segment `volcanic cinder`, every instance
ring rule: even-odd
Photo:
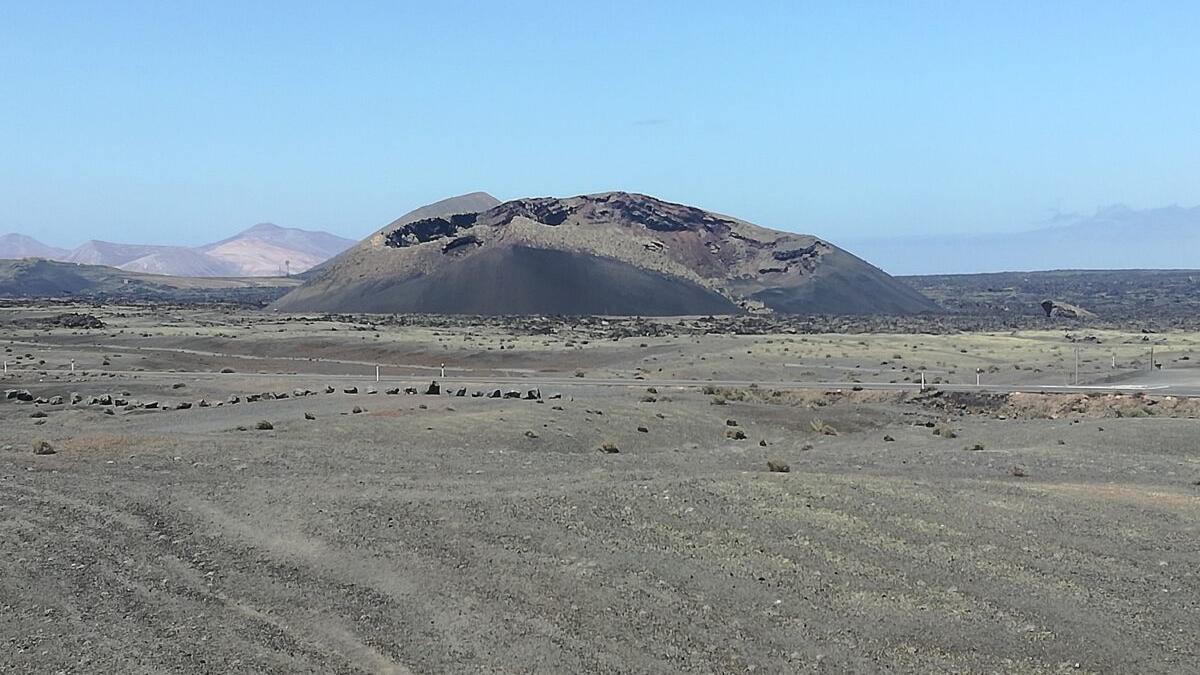
[[[652,315],[724,314],[767,308],[781,313],[908,314],[937,310],[937,305],[913,289],[831,243],[812,236],[770,230],[740,220],[638,194],[613,192],[567,198],[523,198],[472,211],[490,200],[480,192],[423,208],[387,226],[320,269],[309,281],[274,304],[280,311],[401,312],[468,314],[565,314]]]

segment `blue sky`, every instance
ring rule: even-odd
[[[264,221],[361,237],[412,207],[465,191],[486,190],[501,198],[628,189],[709,208],[782,229],[811,232],[833,239],[1026,228],[1062,212],[1088,212],[1114,202],[1140,207],[1200,204],[1200,2],[779,2],[379,2],[0,2],[0,231],[25,231],[53,244],[72,245],[88,238],[157,243],[201,243]]]

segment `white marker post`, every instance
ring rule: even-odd
[[[445,377],[445,364],[441,362],[440,369],[440,376],[443,380]]]
[[[1078,347],[1076,347],[1075,352],[1075,375],[1074,379],[1075,386],[1079,386],[1079,373],[1080,355],[1080,351]]]
[[[378,364],[376,367],[376,383],[380,382],[380,376],[381,378],[380,371],[380,367]]]
[[[977,374],[977,379],[976,386],[979,387],[981,386],[981,377],[982,369],[978,368],[977,367],[976,376]]]
[[[73,358],[70,362],[71,373],[73,374],[75,371],[75,361]]]
[[[921,370],[921,391],[924,391],[926,388],[926,381],[925,372]]]

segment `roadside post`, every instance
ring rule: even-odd
[[[376,367],[375,380],[377,383],[380,382],[380,367],[378,364]]]

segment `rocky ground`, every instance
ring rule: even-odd
[[[1146,393],[1046,395],[875,389],[872,382],[910,382],[919,370],[948,381],[1055,382],[1070,377],[1074,347],[1086,348],[1082,379],[1099,382],[1143,370],[1150,339],[1171,374],[1188,375],[1198,337],[1191,333],[1022,331],[991,333],[762,333],[709,330],[708,320],[544,322],[279,317],[221,308],[25,307],[6,313],[0,433],[0,672],[1185,672],[1196,668],[1200,625],[1200,463],[1195,400]],[[864,384],[824,389],[778,386],[782,379],[835,378]]]

